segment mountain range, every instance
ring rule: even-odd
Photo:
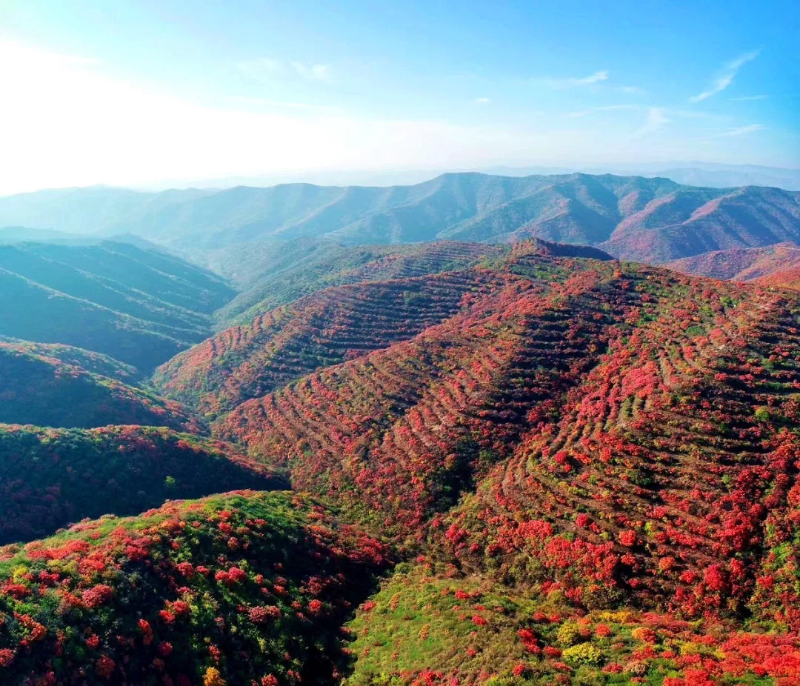
[[[18,686],[70,684],[428,686],[557,684],[786,685],[800,682],[800,296],[796,289],[798,194],[766,188],[694,189],[663,179],[579,175],[515,178],[457,174],[402,189],[293,186],[156,196],[108,189],[44,196],[38,211],[13,226],[29,226],[81,196],[85,213],[70,214],[67,240],[15,227],[0,250],[0,500],[0,682]],[[662,266],[617,259],[622,254],[645,255]],[[114,240],[90,233],[105,223]]]
[[[50,191],[0,199],[0,224],[87,233],[132,234],[190,255],[258,241],[330,238],[346,245],[411,243],[438,240],[508,242],[533,237],[559,242],[594,245],[619,258],[658,264],[711,251],[763,246],[800,239],[800,202],[798,192],[756,186],[722,189],[683,186],[667,179],[578,174],[516,177],[461,173],[447,174],[414,186],[376,187],[324,187],[297,183],[267,188],[240,187],[221,190],[168,191],[157,194],[103,188]]]

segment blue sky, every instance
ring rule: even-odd
[[[590,165],[691,160],[800,168],[800,61],[797,57],[800,12],[796,2],[676,2],[565,0],[556,2],[325,0],[197,2],[136,0],[4,0],[0,5],[0,87],[6,106],[0,108],[0,144],[6,163],[0,173],[0,194],[51,186],[105,183],[121,185],[318,170],[475,168],[496,165]]]

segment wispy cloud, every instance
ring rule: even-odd
[[[645,89],[635,86],[624,85],[626,86],[620,86],[619,90],[624,93],[633,95],[642,94],[646,94],[648,91]]]
[[[650,107],[648,110],[646,120],[644,125],[634,132],[634,137],[638,138],[655,132],[671,121],[666,116],[664,108],[658,107]]]
[[[291,65],[295,72],[307,80],[316,81],[325,81],[329,80],[331,73],[331,66],[326,64],[320,64],[308,65],[298,62],[292,61]]]
[[[609,76],[609,71],[602,70],[584,77],[566,77],[562,78],[550,77],[541,77],[535,80],[540,82],[549,87],[555,89],[561,89],[565,88],[589,86],[608,80]]]
[[[486,97],[477,97],[479,98],[475,98],[474,102],[477,104],[482,105],[486,105],[490,103],[491,103],[491,99]]]
[[[713,138],[736,137],[745,135],[767,128],[760,124],[752,124],[740,127],[734,128],[715,134],[708,136],[708,138]]]
[[[722,73],[714,82],[711,88],[695,96],[690,97],[688,102],[695,103],[700,102],[709,98],[728,88],[733,82],[736,75],[741,67],[745,64],[755,59],[761,50],[755,50],[743,54],[725,65]]]
[[[768,99],[768,95],[762,94],[758,95],[747,96],[735,97],[729,99],[732,101],[755,101]]]
[[[247,76],[256,80],[270,80],[292,74],[296,74],[309,81],[326,81],[330,79],[331,73],[331,66],[326,64],[308,64],[296,61],[286,62],[270,58],[258,58],[237,63],[238,69]]]
[[[584,110],[567,113],[567,116],[571,118],[577,118],[586,116],[598,112],[615,111],[634,110],[640,109],[640,106],[635,104],[620,104],[615,105],[592,107]]]

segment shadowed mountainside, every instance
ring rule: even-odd
[[[91,352],[82,358],[64,345],[57,354],[65,349],[74,354],[60,356],[70,358],[70,363],[49,354],[48,348],[55,346],[0,342],[0,423],[31,424],[42,426],[88,428],[117,424],[137,424],[166,427],[203,434],[207,430],[178,403],[160,398],[129,383],[88,371],[79,364],[86,359],[91,360]],[[106,370],[107,364],[97,365]]]
[[[114,426],[91,430],[49,429],[1,424],[0,432],[0,544],[46,536],[71,522],[107,514],[130,515],[161,505],[168,498],[191,498],[239,488],[270,490],[288,487],[288,482],[282,474],[243,456],[232,446],[161,428],[130,426]]]
[[[31,243],[0,247],[0,288],[6,297],[0,331],[2,335],[45,343],[63,343],[106,354],[147,371],[191,344],[202,340],[209,331],[211,312],[227,302],[235,292],[218,277],[172,256],[121,243],[105,242],[97,245],[78,246]]]

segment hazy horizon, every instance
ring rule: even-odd
[[[0,88],[11,107],[0,109],[0,145],[7,163],[0,172],[0,195],[54,188],[102,185],[137,188],[169,188],[212,184],[227,179],[301,179],[340,175],[419,175],[506,167],[611,168],[676,164],[676,160],[704,160],[703,164],[754,165],[795,170],[800,167],[799,77],[793,49],[798,12],[790,2],[674,4],[668,10],[626,1],[603,7],[577,2],[531,8],[521,3],[379,3],[342,2],[334,9],[314,0],[278,7],[243,1],[223,8],[199,7],[181,0],[166,7],[150,2],[120,2],[112,9],[88,0],[64,6],[54,0],[12,0],[0,9]]]

